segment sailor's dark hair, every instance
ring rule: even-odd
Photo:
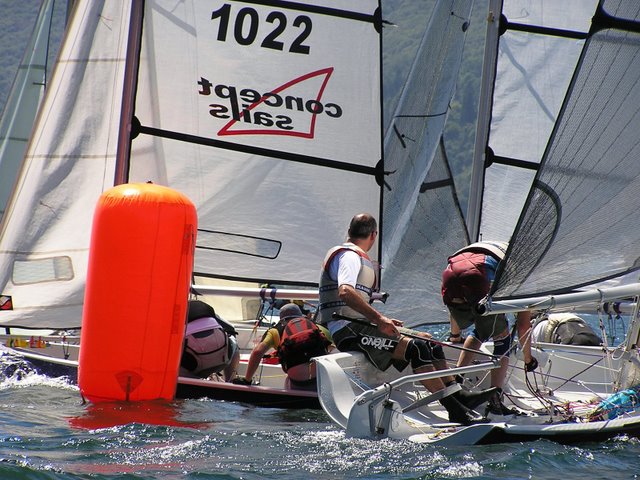
[[[200,318],[210,317],[217,318],[214,308],[210,305],[206,303],[199,300],[190,300],[188,306],[188,322],[190,322]]]
[[[362,213],[353,217],[350,223],[348,233],[349,238],[356,239],[367,239],[377,228],[377,223],[375,219],[372,215],[366,213]]]

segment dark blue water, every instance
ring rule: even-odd
[[[372,441],[347,438],[321,411],[268,409],[211,400],[194,400],[126,405],[84,406],[77,389],[64,378],[49,378],[34,373],[21,361],[0,352],[0,479],[316,479],[447,479],[462,478],[485,479],[637,479],[640,472],[640,440],[623,437],[602,443],[565,446],[547,441],[515,444],[457,448],[413,444],[407,441]]]

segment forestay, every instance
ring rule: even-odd
[[[550,141],[515,233],[506,259],[494,285],[494,298],[530,296],[563,292],[637,270],[639,266],[640,225],[632,220],[637,210],[637,194],[640,184],[640,92],[640,10],[634,0],[602,2],[593,20],[593,24]]]

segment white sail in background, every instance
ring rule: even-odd
[[[467,217],[472,240],[488,240],[509,241],[548,141],[584,42],[597,2],[596,0],[564,0],[560,2],[551,0],[498,0],[491,3],[487,47],[482,96],[487,108],[480,115],[471,194]],[[499,36],[500,22],[507,30]],[[501,21],[498,12],[503,12]]]
[[[143,15],[132,23],[132,33],[141,28],[140,60],[129,58],[129,73],[135,65],[137,91],[123,94],[131,16],[143,3],[111,0],[106,2],[77,1],[54,75],[41,110],[0,238],[0,294],[12,298],[13,310],[0,310],[0,325],[45,328],[71,328],[80,326],[93,209],[101,193],[111,187],[122,164],[116,154],[125,143],[117,145],[122,109],[133,102],[131,158],[125,158],[125,181],[165,184],[186,194],[198,208],[198,231],[195,272],[206,276],[272,283],[317,285],[320,265],[327,248],[344,240],[349,219],[358,211],[380,212],[382,156],[380,89],[380,11],[378,1],[317,1],[263,5],[216,1],[145,1]]]
[[[45,89],[45,85],[47,58],[49,51],[50,29],[55,2],[51,0],[44,0],[41,5],[35,24],[33,33],[26,49],[0,119],[0,221],[7,206],[8,200],[14,185],[16,176],[23,159],[29,137],[33,127],[33,123]]]
[[[0,322],[6,325],[33,327],[75,327],[80,326],[93,210],[101,193],[113,185],[117,134],[122,96],[122,82],[130,6],[128,2],[77,2],[62,45],[57,64],[36,122],[16,188],[4,218],[0,241],[0,294],[12,297],[13,310],[0,310]]]
[[[447,317],[440,293],[441,274],[448,256],[468,242],[468,237],[457,200],[444,146],[441,140],[462,59],[462,53],[473,2],[469,0],[447,0],[437,2],[418,50],[398,105],[385,138],[385,169],[392,173],[384,178],[389,188],[384,191],[384,202],[382,288],[391,294],[383,310],[388,314],[403,320],[409,325],[432,322],[445,321]]]

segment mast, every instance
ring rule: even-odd
[[[502,11],[503,0],[490,0],[487,21],[487,27],[479,103],[479,114],[476,131],[476,137],[474,150],[471,180],[467,210],[467,224],[471,242],[478,241],[481,216],[486,154],[491,118],[491,112],[493,100],[493,91],[496,72],[500,19]]]
[[[384,227],[384,199],[385,179],[384,168],[385,164],[384,141],[384,120],[383,115],[380,115],[380,123],[379,136],[381,157],[377,167],[381,173],[378,179],[380,186],[380,197],[379,208],[377,213],[378,221],[377,254],[379,261],[379,267],[383,261],[383,251],[382,247]],[[381,2],[378,0],[378,7],[376,11],[376,28],[379,32],[379,62],[380,66],[378,83],[382,86],[384,73],[383,66],[383,38],[382,33],[383,23]],[[384,101],[383,96],[383,89],[380,87],[379,98],[381,109]],[[380,271],[378,268],[378,288],[381,288]]]
[[[144,0],[132,0],[125,69],[123,94],[116,160],[116,165],[114,181],[114,186],[128,182],[129,162],[130,158],[132,123],[135,107],[135,94],[137,87],[138,73],[144,9]]]

